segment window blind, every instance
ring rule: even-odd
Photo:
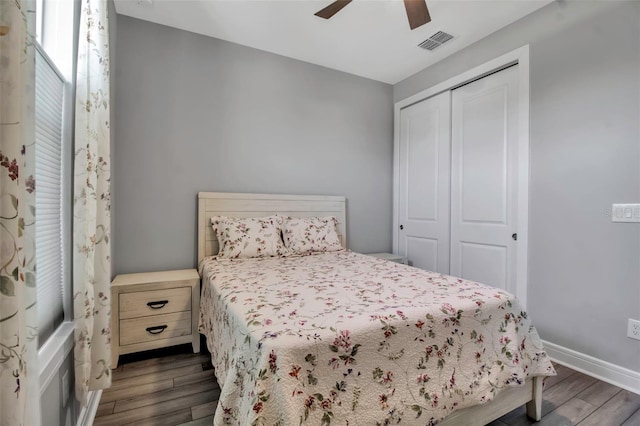
[[[36,126],[36,238],[36,265],[38,312],[38,331],[40,346],[44,343],[48,337],[64,319],[63,303],[64,291],[63,269],[64,263],[62,199],[63,201],[62,162],[64,88],[65,82],[60,74],[40,50],[36,48],[35,122]]]

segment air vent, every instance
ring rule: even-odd
[[[427,50],[433,50],[441,45],[441,44],[429,38],[419,44],[419,47],[421,47]]]
[[[442,31],[438,31],[438,32],[434,34],[429,38],[441,44],[443,44],[453,38],[453,36],[449,34]]]
[[[438,32],[434,34],[424,41],[417,46],[432,51],[453,38],[453,36],[449,34],[442,31],[438,31]]]

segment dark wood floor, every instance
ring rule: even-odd
[[[113,373],[113,386],[103,392],[94,425],[175,425],[190,426],[211,425],[220,390],[215,379],[208,354],[193,354],[188,352],[191,347],[187,345],[159,351],[149,351],[144,353],[121,357],[119,366]],[[556,365],[558,376],[547,378],[543,395],[543,419],[539,422],[533,422],[527,418],[524,407],[519,408],[491,423],[490,426],[514,426],[529,425],[566,426],[570,425],[591,426],[640,426],[640,396],[593,378],[560,365]]]

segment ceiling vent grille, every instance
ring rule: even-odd
[[[453,36],[449,34],[442,31],[438,31],[438,32],[434,34],[427,39],[422,42],[418,46],[427,50],[432,51],[453,38]]]
[[[434,34],[429,38],[441,44],[443,44],[453,38],[453,36],[449,34],[442,31],[438,31],[438,32]]]

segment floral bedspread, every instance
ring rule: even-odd
[[[346,251],[296,257],[248,259],[204,259],[201,265],[203,284],[200,313],[200,332],[205,334],[221,392],[213,424],[258,425],[296,425],[433,424],[455,410],[485,402],[509,387],[521,385],[528,376],[555,374],[535,329],[513,295],[491,287]]]

